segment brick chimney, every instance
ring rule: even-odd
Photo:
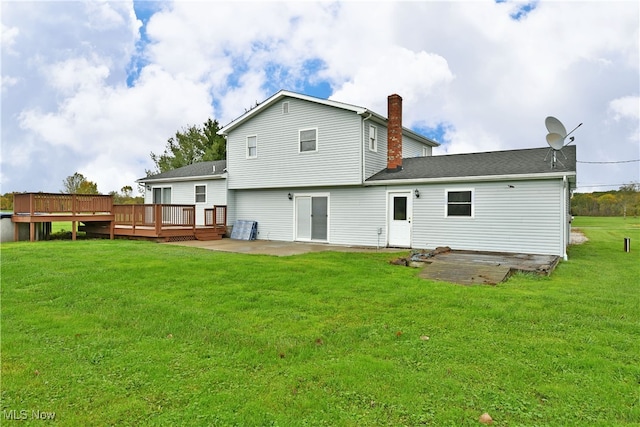
[[[393,94],[388,97],[388,113],[387,136],[387,169],[390,171],[398,171],[402,169],[402,97],[396,94]]]

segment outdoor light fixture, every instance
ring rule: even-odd
[[[418,189],[415,189],[414,193],[416,198],[419,198],[420,197],[420,193]]]
[[[288,199],[291,200],[293,199],[293,195],[290,193],[288,193]]]

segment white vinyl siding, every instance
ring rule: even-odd
[[[295,200],[288,200],[288,192],[295,196],[310,196],[329,197],[328,226],[328,243],[343,245],[358,245],[376,247],[379,243],[382,247],[386,241],[386,191],[381,187],[364,188],[360,187],[343,187],[341,188],[321,188],[311,191],[307,188],[274,189],[270,190],[240,190],[234,191],[235,208],[230,223],[238,219],[258,221],[258,239],[282,241],[293,241],[296,233],[295,214]]]
[[[562,180],[533,180],[526,181],[474,183],[473,191],[474,217],[444,217],[443,212],[444,196],[447,190],[469,190],[468,185],[423,185],[417,186],[420,192],[420,198],[414,198],[413,236],[413,247],[417,249],[432,249],[439,246],[448,246],[455,250],[468,250],[563,255],[558,249],[562,246],[563,234],[562,225],[559,220],[562,209],[558,201],[562,194]]]
[[[170,204],[196,205],[196,225],[204,225],[204,209],[228,204],[227,193],[226,179],[213,179],[211,180],[201,180],[178,182],[173,182],[170,184],[171,194],[171,199]],[[194,197],[195,187],[204,186],[206,190],[205,195],[206,203],[194,203]],[[149,204],[153,202],[153,192],[148,190],[145,194],[145,203]],[[168,188],[168,184],[152,184],[153,189],[161,187]]]
[[[387,164],[387,128],[382,125],[376,124],[376,139],[377,151],[369,150],[370,128],[369,122],[365,121],[364,131],[365,133],[364,140],[365,172],[365,180],[377,173],[386,168]]]
[[[559,220],[564,212],[558,201],[564,196],[561,180],[524,181],[473,183],[474,217],[446,218],[443,213],[446,190],[469,190],[469,185],[438,184],[410,186],[332,187],[317,188],[317,194],[330,194],[329,226],[329,243],[334,244],[370,246],[384,246],[387,239],[386,219],[387,211],[387,191],[411,190],[413,197],[412,239],[411,246],[417,249],[433,249],[439,246],[448,246],[455,250],[464,250],[563,255],[563,227]],[[269,240],[293,241],[295,237],[295,202],[288,199],[288,194],[314,194],[316,189],[290,187],[285,189],[234,191],[235,208],[230,223],[235,219],[258,220],[258,239]],[[421,197],[415,198],[413,191],[417,187]]]
[[[424,144],[407,135],[403,135],[403,145],[402,154],[403,158],[408,158],[430,156],[432,152],[432,147]]]
[[[357,184],[361,183],[362,144],[362,118],[353,112],[294,98],[289,98],[289,114],[282,114],[282,107],[280,103],[274,104],[231,131],[228,136],[227,153],[227,164],[229,185],[229,189],[275,188],[307,186],[342,185]],[[311,153],[299,153],[299,131],[303,129],[317,129],[318,151]],[[259,153],[256,159],[246,159],[246,135],[259,135]]]

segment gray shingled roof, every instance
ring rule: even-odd
[[[226,166],[226,160],[220,160],[218,161],[208,161],[196,163],[162,173],[139,179],[138,182],[146,182],[184,178],[199,177],[211,176],[212,177],[221,175],[225,172]],[[215,173],[214,170],[214,165],[215,167]]]
[[[387,180],[451,178],[488,176],[509,175],[520,175],[571,172],[576,173],[576,146],[567,146],[557,153],[557,162],[554,169],[551,165],[552,154],[548,147],[542,148],[462,154],[408,158],[403,159],[403,168],[399,171],[392,171],[384,170],[369,178],[367,182],[383,181]]]

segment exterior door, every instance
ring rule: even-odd
[[[388,223],[388,246],[395,247],[411,247],[412,199],[412,192],[391,192],[388,199],[389,205],[388,210],[389,214]]]
[[[328,197],[324,196],[296,196],[296,240],[307,240],[328,241]]]

